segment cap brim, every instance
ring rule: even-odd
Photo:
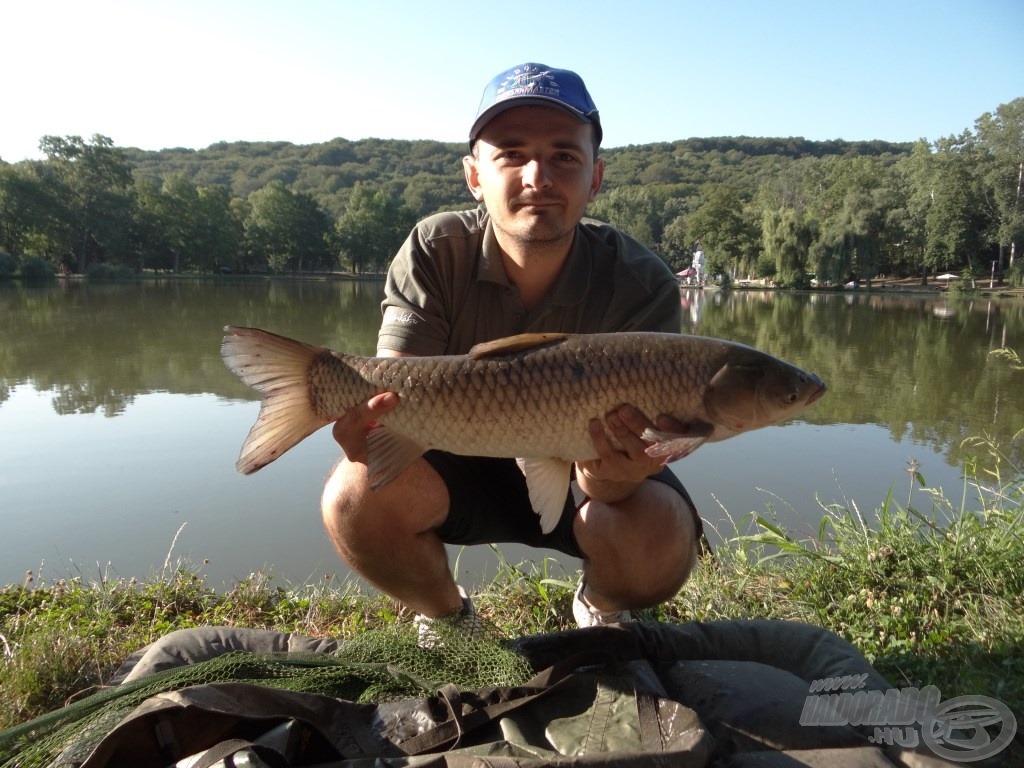
[[[479,115],[473,124],[470,131],[470,142],[475,141],[487,123],[506,110],[523,106],[542,106],[558,108],[585,123],[594,124],[594,120],[583,113],[570,107],[560,100],[542,96],[521,96],[503,101],[493,105]]]

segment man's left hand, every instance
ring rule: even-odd
[[[662,466],[678,457],[651,457],[646,454],[648,443],[640,437],[646,429],[657,429],[670,432],[684,432],[685,428],[676,420],[668,416],[659,416],[655,424],[640,411],[631,405],[623,405],[606,414],[604,423],[599,419],[592,419],[589,425],[589,434],[599,458],[577,463],[577,473],[581,486],[588,496],[606,501],[618,500],[629,495],[648,477],[659,472]],[[614,442],[621,446],[621,450],[616,448]]]

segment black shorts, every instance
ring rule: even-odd
[[[518,543],[534,547],[552,549],[575,557],[584,558],[572,529],[577,510],[586,500],[574,481],[567,496],[562,515],[554,529],[546,535],[540,529],[540,519],[531,506],[525,479],[514,459],[462,456],[440,451],[429,451],[423,456],[446,483],[450,499],[449,516],[436,532],[445,543],[459,545]],[[694,511],[695,544],[703,535],[703,525],[690,496],[678,478],[668,467],[649,479],[666,484],[678,492]]]

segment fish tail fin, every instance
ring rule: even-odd
[[[257,329],[227,326],[221,348],[222,357],[227,367],[243,381],[263,395],[260,412],[241,449],[235,468],[242,474],[252,474],[273,461],[311,434],[331,422],[315,413],[309,395],[308,371],[313,361],[325,349]]]

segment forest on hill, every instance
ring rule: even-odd
[[[676,270],[688,265],[697,241],[705,251],[709,274],[771,278],[782,285],[804,286],[813,272],[821,283],[948,271],[986,277],[993,267],[1017,280],[1021,271],[1017,251],[1024,229],[1021,181],[1024,170],[1024,97],[982,115],[963,134],[913,143],[814,141],[797,138],[712,137],[603,149],[606,184],[587,214],[622,228],[658,253]],[[110,137],[42,136],[43,160],[0,164],[0,275],[70,271],[283,272],[383,270],[416,220],[435,212],[473,206],[461,173],[466,144],[372,139],[297,145],[286,142],[221,142],[199,150],[179,148],[150,151],[116,146]]]

